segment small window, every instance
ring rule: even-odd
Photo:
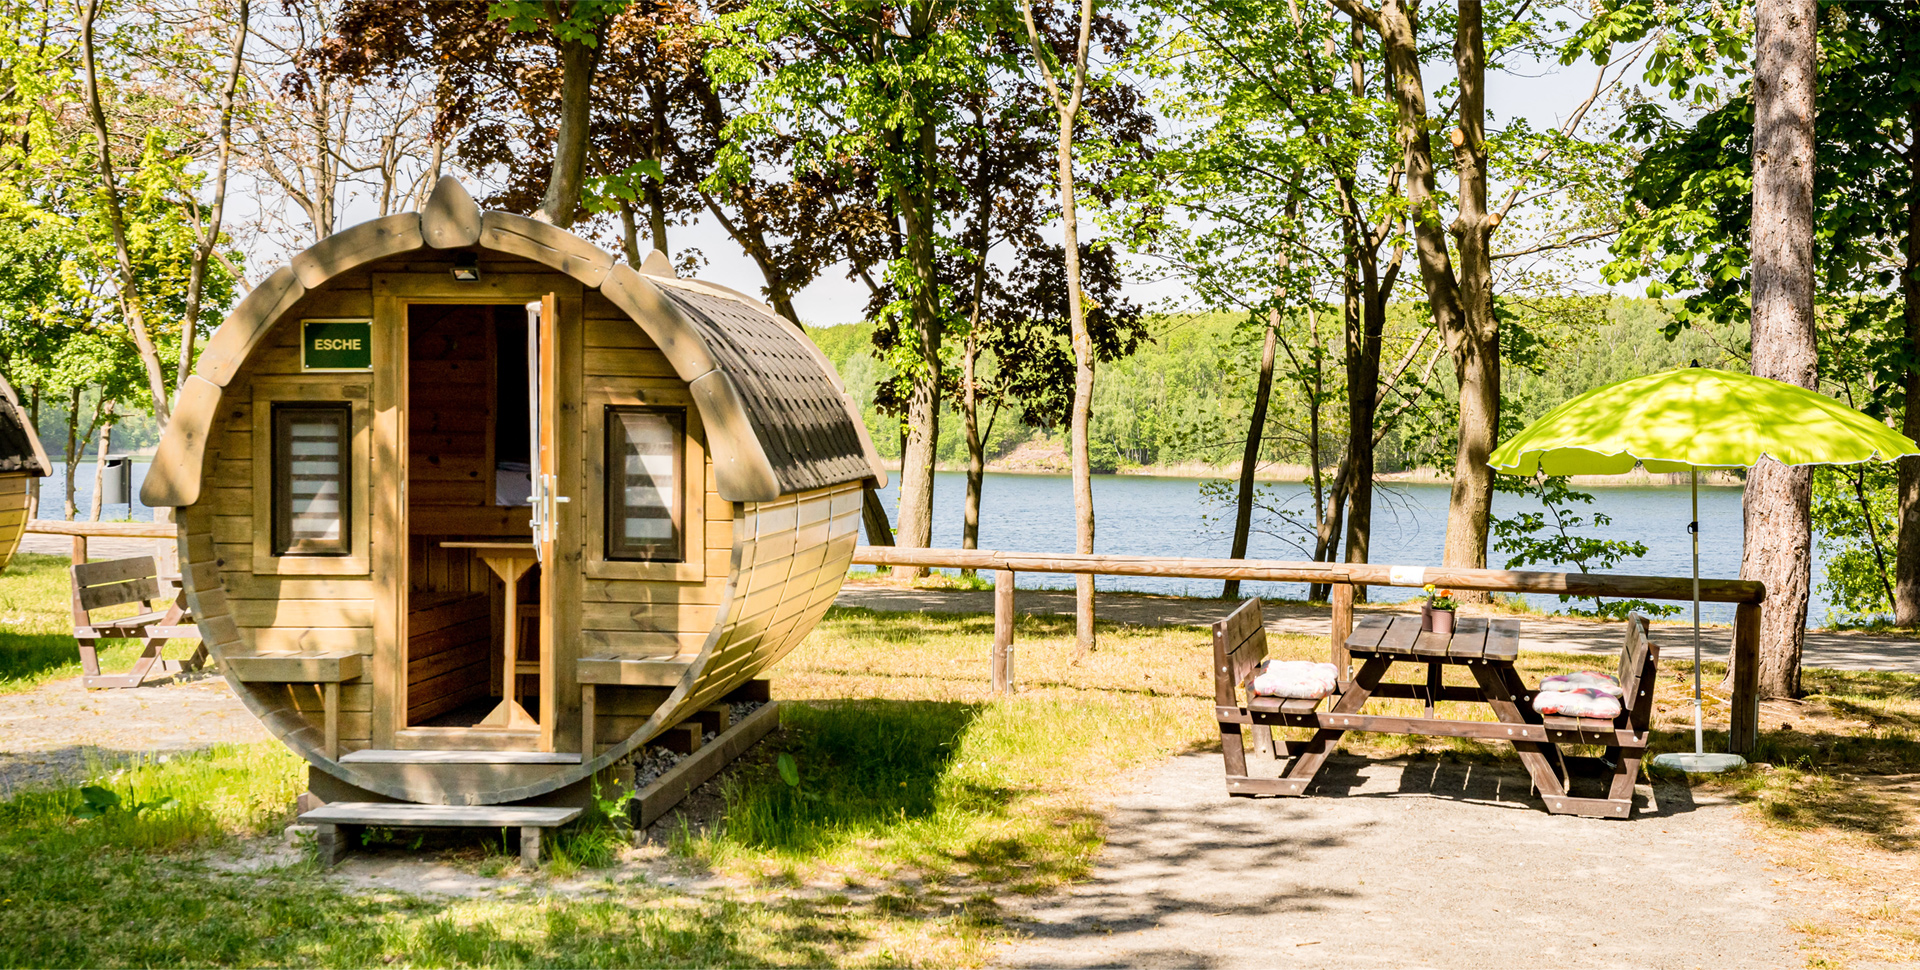
[[[612,406],[606,412],[607,441],[606,486],[607,558],[611,560],[679,562],[683,560],[683,468],[685,415],[683,411]]]
[[[274,405],[273,410],[273,555],[347,556],[351,553],[351,503],[350,499],[351,411],[348,403],[315,405]]]

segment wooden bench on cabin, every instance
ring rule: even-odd
[[[323,713],[323,753],[330,759],[339,759],[340,688],[342,684],[362,677],[364,657],[350,650],[319,653],[290,653],[225,656],[223,662],[236,678],[245,683],[315,684],[320,693]]]
[[[83,686],[88,689],[138,687],[154,669],[167,673],[201,669],[209,655],[204,643],[198,644],[193,654],[182,662],[162,659],[163,646],[172,638],[198,638],[200,633],[189,617],[183,592],[157,556],[141,556],[106,561],[77,563],[70,567],[74,632],[83,669]],[[101,674],[98,659],[98,642],[104,639],[141,639],[144,647],[130,672],[117,675]],[[94,620],[93,611],[131,605],[140,607],[143,612],[126,618]]]
[[[567,824],[582,815],[582,808],[493,805],[464,806],[399,803],[336,802],[302,813],[299,822],[316,825],[316,837],[322,864],[330,867],[340,861],[349,850],[359,829],[369,826],[401,828],[519,828],[521,863],[529,868],[538,867],[541,851],[541,830]]]
[[[1647,745],[1658,647],[1649,637],[1646,617],[1630,616],[1618,674],[1626,700],[1617,719],[1543,717],[1532,708],[1534,691],[1522,682],[1514,665],[1518,652],[1518,621],[1462,618],[1451,636],[1420,632],[1417,616],[1370,616],[1359,622],[1345,644],[1359,671],[1340,670],[1337,691],[1325,699],[1286,699],[1253,695],[1252,682],[1268,655],[1259,599],[1253,599],[1213,626],[1216,710],[1230,795],[1303,795],[1346,731],[1475,738],[1511,742],[1551,813],[1623,818],[1631,814],[1634,782]],[[1290,761],[1280,778],[1253,777],[1248,771],[1243,729],[1252,728],[1256,753]],[[1366,701],[1376,698],[1425,700],[1423,718],[1363,714]],[[1484,721],[1436,717],[1435,704],[1443,702],[1487,703],[1498,720]],[[1605,797],[1574,797],[1568,793],[1575,775],[1597,771],[1609,780]],[[1395,662],[1425,665],[1424,683],[1382,683]],[[1465,667],[1476,680],[1476,687],[1444,685],[1442,673],[1447,666]],[[1273,727],[1315,728],[1310,740],[1290,742],[1273,738]],[[1606,751],[1599,759],[1563,755],[1560,744],[1599,745]]]

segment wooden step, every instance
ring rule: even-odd
[[[340,758],[341,763],[414,764],[577,764],[582,760],[579,753],[497,750],[364,749],[346,754]]]
[[[360,826],[464,828],[516,828],[520,829],[522,863],[530,868],[538,866],[541,842],[540,830],[566,824],[582,814],[582,808],[521,806],[464,806],[399,803],[336,802],[303,813],[298,821],[313,825],[323,864],[330,866],[342,859],[354,841],[352,832]]]
[[[376,825],[398,827],[555,827],[572,821],[582,813],[582,808],[499,805],[461,806],[404,803],[336,802],[302,813],[299,821],[316,824]]]

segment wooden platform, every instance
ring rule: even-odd
[[[365,749],[343,755],[339,760],[343,763],[417,764],[577,764],[581,762],[581,754],[569,752],[549,752],[502,750]]]
[[[521,836],[521,859],[524,866],[537,867],[540,855],[540,830],[567,824],[581,815],[582,808],[517,806],[464,806],[363,802],[337,802],[304,812],[298,820],[316,826],[322,864],[332,866],[345,856],[358,828],[368,825],[401,828],[519,828]]]

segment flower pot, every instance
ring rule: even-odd
[[[1436,610],[1430,606],[1422,605],[1422,623],[1421,628],[1423,632],[1430,632],[1450,637],[1454,630],[1455,610]]]

